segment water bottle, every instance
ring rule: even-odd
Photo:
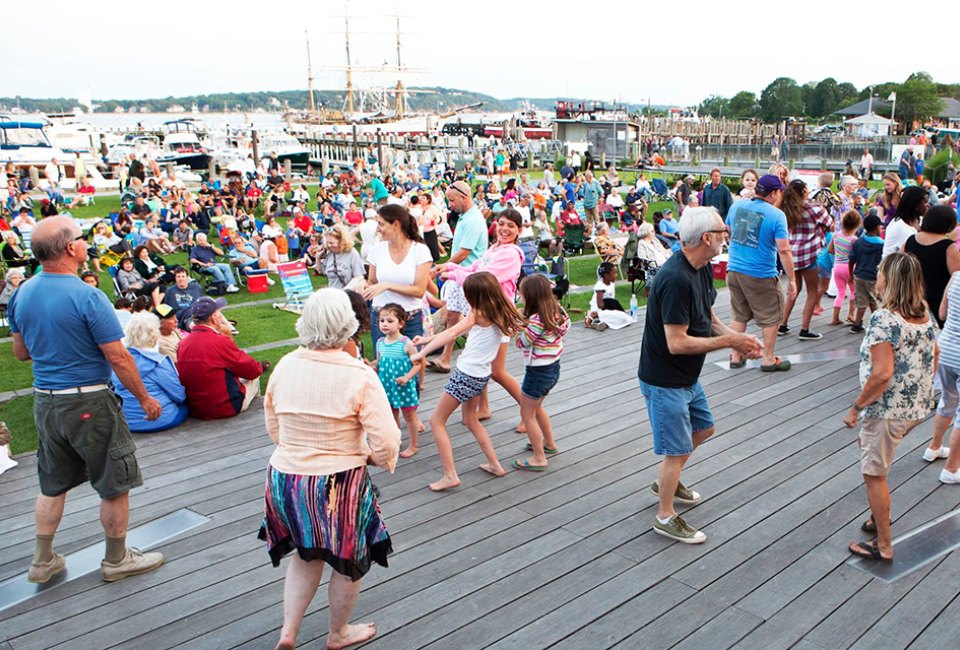
[[[638,303],[636,295],[632,293],[630,301],[630,314],[632,319],[636,322],[638,315]]]

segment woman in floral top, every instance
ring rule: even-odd
[[[921,266],[915,257],[902,253],[893,253],[882,260],[878,269],[877,289],[883,307],[873,313],[860,350],[860,381],[862,389],[844,419],[845,425],[853,429],[862,413],[863,419],[859,439],[862,469],[872,516],[862,526],[862,530],[878,534],[873,542],[852,542],[849,547],[850,553],[873,560],[891,561],[893,557],[890,515],[890,495],[886,478],[899,442],[934,409],[933,381],[939,354],[936,339],[937,330],[929,315],[924,298]]]

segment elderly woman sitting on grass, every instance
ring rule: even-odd
[[[171,359],[161,354],[158,349],[160,337],[160,320],[151,312],[140,312],[132,315],[126,325],[124,343],[132,356],[149,395],[162,405],[162,414],[156,420],[147,420],[137,399],[131,394],[114,373],[112,381],[115,391],[122,399],[124,413],[131,431],[137,433],[150,433],[173,428],[187,419],[188,413],[185,390],[181,383],[176,369]]]

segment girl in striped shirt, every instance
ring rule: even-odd
[[[516,344],[524,353],[525,373],[521,389],[521,415],[529,441],[527,448],[533,454],[529,459],[513,461],[513,468],[528,471],[544,471],[548,465],[546,454],[556,454],[557,450],[549,417],[542,405],[546,396],[559,380],[563,338],[570,326],[570,320],[553,294],[550,280],[542,274],[534,274],[525,278],[519,288],[524,304],[524,317],[528,320],[526,325],[519,333]]]
[[[835,255],[833,275],[837,290],[837,294],[834,303],[833,318],[829,325],[841,325],[840,314],[848,288],[850,295],[847,322],[852,324],[854,320],[854,283],[849,271],[849,255],[854,243],[858,238],[856,234],[862,223],[862,218],[856,210],[850,210],[841,217],[841,224],[842,232],[835,235],[828,245],[828,252]]]

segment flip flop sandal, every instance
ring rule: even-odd
[[[877,528],[872,516],[862,523],[860,527],[862,531],[870,533],[877,533]]]
[[[747,362],[745,358],[743,358],[738,362],[733,362],[731,357],[729,361],[729,369],[740,369],[745,367]]]
[[[524,471],[541,472],[546,471],[548,468],[545,466],[536,466],[529,464],[529,462],[525,460],[514,460],[512,465],[515,469]]]
[[[558,448],[552,448],[544,446],[544,452],[547,454],[554,454],[558,453]],[[531,444],[527,442],[526,449],[528,451],[533,451],[533,448]]]
[[[853,546],[848,548],[848,549],[852,554],[862,558],[876,561],[891,562],[893,558],[883,558],[875,542],[856,542]]]
[[[774,364],[768,365],[761,365],[759,369],[763,372],[789,371],[791,367],[791,363],[787,360],[783,360],[779,357],[775,357],[775,360]]]

